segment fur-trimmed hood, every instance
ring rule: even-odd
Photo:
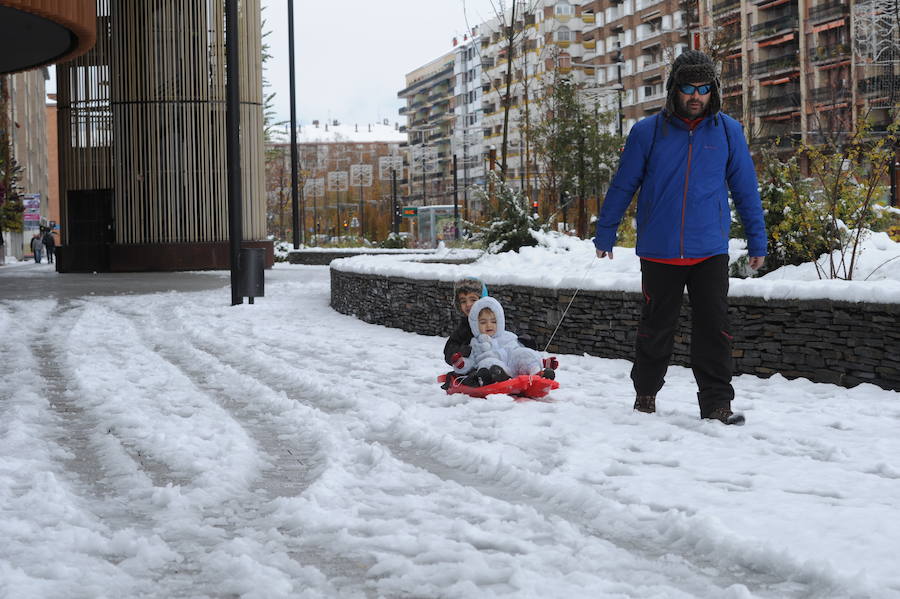
[[[498,335],[505,330],[505,317],[503,309],[500,303],[493,297],[488,296],[481,298],[473,304],[468,316],[469,325],[474,337],[478,337],[480,335],[478,323],[478,315],[483,309],[488,308],[495,314],[497,322],[497,333]]]
[[[674,61],[666,83],[667,97],[665,109],[668,114],[672,115],[677,114],[676,109],[677,87],[684,84],[699,83],[704,83],[708,82],[712,85],[711,94],[706,116],[714,117],[721,109],[722,102],[721,97],[721,84],[716,72],[715,66],[711,58],[703,52],[695,50],[687,50],[678,56]]]

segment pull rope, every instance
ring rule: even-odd
[[[590,263],[576,289],[569,301],[564,311],[548,341],[543,351],[545,354],[549,346],[566,316],[568,311],[581,288],[587,276],[595,263],[600,260],[595,258]]]

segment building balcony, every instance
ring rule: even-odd
[[[799,89],[795,90],[789,90],[779,91],[778,95],[764,99],[754,100],[751,103],[751,109],[754,113],[763,114],[761,113],[782,112],[788,110],[798,110],[800,105]]]
[[[783,71],[796,70],[799,66],[799,56],[794,52],[784,55],[752,63],[750,70],[752,76],[763,76]]]
[[[809,60],[814,63],[821,63],[834,61],[845,57],[849,58],[851,50],[849,44],[833,44],[835,45],[818,46],[809,48]]]
[[[849,8],[846,0],[833,0],[811,7],[809,11],[808,21],[812,24],[843,16],[848,14]]]
[[[900,96],[900,75],[879,75],[858,81],[858,92],[867,96],[878,95],[891,96],[896,97]]]
[[[840,102],[844,102],[850,99],[852,94],[850,89],[845,87],[825,86],[809,90],[808,96],[810,101],[819,104],[835,104]]]
[[[742,78],[742,70],[739,66],[738,68],[727,68],[722,71],[721,75],[721,79],[723,83],[728,82],[735,82]]]
[[[651,62],[647,62],[640,66],[639,71],[640,73],[644,73],[655,70],[663,66],[664,63],[660,61],[655,61]]]
[[[724,1],[713,4],[712,11],[714,17],[719,17],[731,12],[739,9],[741,4],[740,0],[724,0]]]
[[[769,135],[762,137],[754,138],[751,145],[757,147],[768,147],[789,148],[795,143],[799,143],[801,140],[801,135],[787,132],[780,135]]]
[[[772,36],[780,32],[799,29],[799,19],[797,14],[788,14],[781,17],[763,22],[752,26],[750,29],[750,34],[751,38],[759,38]]]

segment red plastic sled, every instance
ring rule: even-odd
[[[546,396],[550,391],[559,387],[559,383],[557,381],[534,375],[520,375],[507,380],[479,387],[471,387],[457,383],[462,377],[456,378],[446,390],[448,394],[463,393],[470,396],[483,398],[491,394],[505,394],[527,399],[537,399]],[[442,383],[446,381],[447,374],[441,374],[437,380]]]

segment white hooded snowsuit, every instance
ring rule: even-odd
[[[465,373],[472,369],[485,368],[498,365],[509,375],[513,377],[523,374],[536,374],[542,371],[542,361],[539,353],[520,344],[517,335],[505,330],[505,316],[501,304],[491,296],[481,298],[473,304],[468,316],[469,325],[474,336],[470,344],[472,349],[471,353],[464,361],[464,365],[456,372]],[[497,332],[493,337],[479,332],[478,315],[485,308],[490,309],[495,315],[497,323]]]

